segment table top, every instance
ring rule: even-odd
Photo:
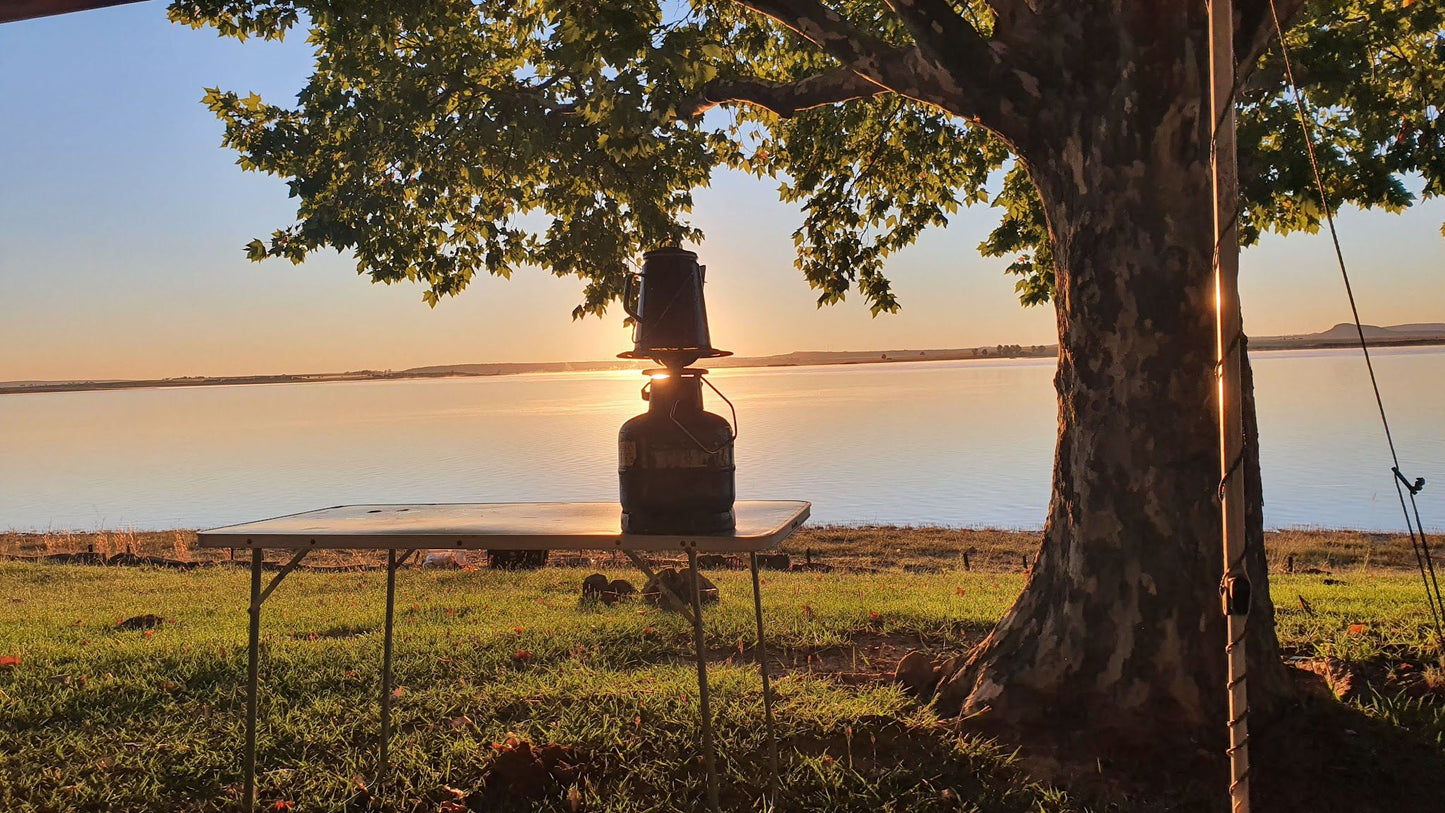
[[[687,551],[722,553],[750,552],[776,547],[808,519],[811,503],[800,501],[739,501],[735,503],[736,529],[730,533],[714,535],[657,534],[623,534],[620,527],[621,509],[617,502],[547,503],[388,504],[340,506],[199,532],[197,546],[210,548],[343,549],[413,549],[590,550]]]

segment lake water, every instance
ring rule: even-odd
[[[18,530],[207,527],[345,503],[591,500],[616,499],[616,432],[622,421],[642,410],[639,374],[620,372],[372,382],[155,389],[0,396],[0,527]],[[741,426],[737,447],[739,497],[812,500],[815,522],[929,524],[1034,528],[1042,525],[1048,497],[1056,420],[1052,360],[998,360],[718,371],[711,379],[737,404]],[[1395,530],[1402,528],[1387,452],[1363,364],[1356,351],[1256,353],[1267,524]],[[1405,472],[1431,481],[1419,503],[1428,528],[1445,524],[1445,348],[1377,350],[1376,362]]]

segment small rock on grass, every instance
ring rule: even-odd
[[[164,623],[164,619],[158,615],[150,614],[142,614],[125,619],[117,624],[117,628],[121,630],[131,631],[156,628],[160,626]]]
[[[897,665],[894,678],[907,692],[921,699],[925,699],[931,695],[939,679],[938,670],[933,660],[924,652],[915,650],[904,655]]]
[[[633,584],[625,580],[619,579],[611,582],[602,593],[602,598],[603,602],[609,605],[625,599],[629,599],[638,592]]]
[[[595,573],[585,578],[582,584],[581,593],[582,599],[600,600],[607,589],[610,583],[606,575],[598,573]]]
[[[581,778],[588,753],[583,747],[556,744],[534,745],[513,735],[505,742],[494,746],[497,754],[484,773],[480,788],[468,797],[468,806],[473,810],[485,810],[510,800],[543,798],[553,793],[560,786],[574,785]]]
[[[789,570],[791,566],[791,559],[788,553],[762,553],[757,556],[758,564],[760,569],[777,570]]]

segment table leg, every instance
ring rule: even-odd
[[[689,566],[692,574],[691,587],[691,597],[700,700],[701,724],[709,806],[714,813],[720,811],[714,747],[713,722],[710,707],[710,696],[706,662],[706,651],[702,619],[700,577],[697,564],[697,555],[695,549],[688,549]]]
[[[757,552],[750,552],[750,562],[754,599],[757,630],[757,650],[762,683],[766,733],[768,740],[769,763],[770,767],[769,788],[769,804],[774,803],[779,777],[777,742],[772,706],[773,701],[768,668],[760,590],[760,583]]]
[[[392,695],[392,670],[395,578],[397,566],[396,550],[390,549],[388,555],[385,618],[383,652],[381,708],[381,733],[376,783],[379,790],[383,788],[388,770],[389,755],[390,719]]]
[[[263,548],[253,548],[252,553],[248,648],[249,650],[244,767],[245,780],[243,802],[243,810],[247,813],[254,810],[256,795],[256,734],[258,711],[258,682],[260,617],[262,604],[261,591]]]

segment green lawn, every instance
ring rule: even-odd
[[[404,571],[398,577],[393,779],[383,799],[396,810],[437,811],[455,790],[472,791],[509,731],[535,743],[559,743],[589,748],[584,780],[570,797],[565,787],[520,810],[702,810],[702,772],[697,764],[696,688],[689,627],[679,616],[641,604],[580,605],[576,593],[586,570],[550,568],[528,573]],[[0,656],[19,656],[21,664],[0,670],[0,811],[190,811],[234,809],[240,791],[244,701],[247,573],[220,566],[190,571],[0,563]],[[957,649],[979,639],[1024,583],[1021,573],[906,573],[763,575],[770,644],[788,669],[775,683],[783,748],[782,810],[1082,810],[1062,791],[1033,783],[1015,758],[975,735],[960,735],[882,678],[907,648]],[[345,809],[374,771],[384,574],[372,572],[293,573],[267,603],[263,626],[260,797],[267,807],[292,800],[296,811]],[[1423,674],[1429,646],[1418,576],[1355,576],[1330,586],[1319,576],[1273,577],[1281,637],[1290,653],[1378,661]],[[767,776],[760,683],[754,662],[752,605],[746,572],[718,572],[722,603],[706,612],[725,810],[757,809]],[[1442,746],[1441,703],[1416,691],[1412,700],[1371,694],[1358,702],[1364,711]],[[119,631],[117,621],[146,612],[168,619],[154,631]]]

